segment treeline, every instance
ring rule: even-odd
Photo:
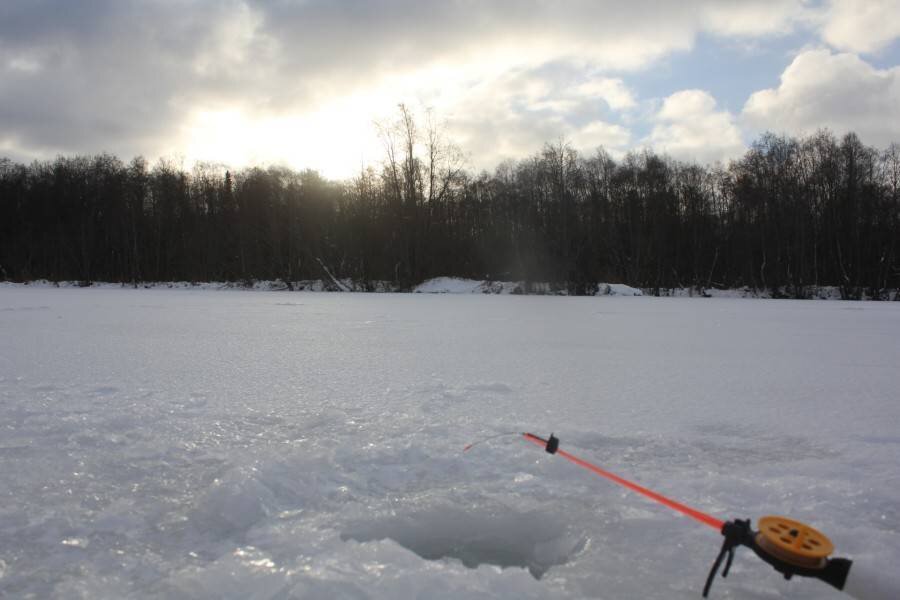
[[[549,145],[530,159],[503,164],[492,174],[472,175],[460,167],[459,154],[430,127],[421,128],[404,108],[399,121],[384,132],[386,160],[379,170],[370,168],[348,183],[327,181],[314,172],[274,167],[229,171],[220,166],[199,165],[187,170],[164,160],[151,167],[140,157],[126,164],[113,156],[75,157],[23,165],[0,159],[0,278],[17,281],[38,279],[124,282],[285,280],[352,278],[361,286],[387,280],[402,288],[434,276],[550,282],[572,294],[592,293],[599,281],[620,281],[662,293],[672,287],[749,287],[804,298],[817,286],[839,286],[844,298],[885,298],[900,285],[900,145],[878,152],[850,134],[839,140],[826,131],[801,139],[765,134],[739,159],[725,166],[706,167],[682,163],[650,151],[629,154],[618,163],[602,150],[584,157],[564,143]]]

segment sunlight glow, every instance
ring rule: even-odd
[[[339,98],[331,98],[315,107],[277,116],[258,114],[241,107],[216,108],[195,111],[184,128],[182,147],[189,163],[204,161],[220,162],[235,167],[281,164],[297,169],[315,169],[328,178],[345,179],[355,177],[364,166],[378,166],[384,158],[384,146],[378,132],[378,123],[387,124],[397,119],[397,106],[402,102],[418,113],[432,107],[441,119],[452,118],[452,109],[464,99],[467,92],[501,68],[500,62],[472,66],[432,63],[426,68],[383,77],[371,86],[357,89]]]
[[[185,145],[188,162],[207,161],[219,162],[236,167],[281,164],[297,169],[313,168],[327,177],[337,179],[349,178],[359,173],[361,165],[377,161],[379,146],[373,123],[362,113],[333,107],[301,115],[290,115],[274,117],[257,116],[238,109],[198,111],[187,128]]]

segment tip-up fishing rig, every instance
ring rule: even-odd
[[[723,577],[727,576],[733,560],[735,549],[744,545],[788,579],[797,576],[809,577],[819,579],[840,590],[848,591],[859,598],[863,597],[844,588],[853,562],[844,558],[829,558],[835,547],[825,535],[808,525],[784,517],[768,516],[758,519],[758,530],[752,529],[750,520],[738,520],[724,521],[662,495],[594,465],[559,448],[559,439],[553,435],[545,439],[531,433],[502,433],[465,446],[464,452],[480,443],[506,435],[521,435],[528,441],[583,468],[670,508],[718,531],[724,536],[722,547],[709,573],[703,591],[703,597],[707,597],[714,579],[724,561]],[[880,593],[863,595],[867,598],[898,597],[885,595],[883,585]],[[872,590],[871,583],[861,587]]]

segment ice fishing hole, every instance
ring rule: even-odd
[[[585,547],[587,539],[583,534],[574,532],[556,515],[534,511],[519,513],[511,510],[468,511],[453,507],[442,507],[373,521],[357,522],[342,533],[341,539],[362,542],[391,539],[426,560],[458,559],[467,568],[475,568],[483,564],[527,569],[535,579],[539,579],[552,567],[565,564]]]

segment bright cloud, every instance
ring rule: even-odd
[[[470,156],[470,161],[475,168],[490,167],[508,159],[520,158],[539,151],[544,144],[565,138],[580,150],[592,152],[600,145],[615,151],[624,149],[631,143],[631,132],[612,120],[636,107],[638,103],[633,93],[621,79],[596,77],[584,81],[577,71],[560,72],[537,69],[518,71],[479,81],[468,87],[444,106],[438,105],[438,112],[449,115],[448,132]]]
[[[900,139],[900,67],[877,69],[854,54],[834,54],[827,50],[812,50],[801,53],[782,74],[779,87],[753,93],[744,107],[743,116],[748,125],[757,130],[767,129],[780,132],[807,133],[826,127],[838,133],[854,131],[867,143],[884,146]]]
[[[718,110],[716,101],[708,92],[701,90],[683,90],[667,97],[655,117],[656,123],[647,141],[652,147],[682,159],[701,162],[711,162],[735,157],[745,150],[740,131],[733,116],[728,111]]]
[[[702,14],[708,32],[724,36],[760,36],[789,33],[797,23],[809,20],[814,14],[807,3],[793,0],[776,0],[765,2],[750,2],[724,0],[717,3],[712,3],[706,7]]]
[[[856,52],[869,53],[879,51],[900,36],[900,0],[832,0],[825,16],[822,32],[823,39],[836,48]]]

